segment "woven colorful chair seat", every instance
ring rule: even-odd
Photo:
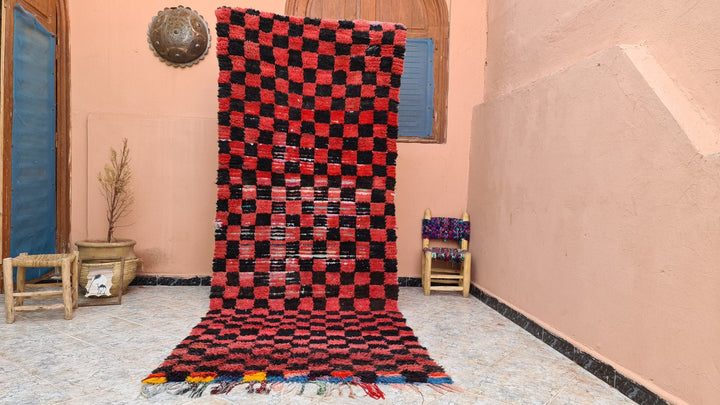
[[[429,219],[423,219],[423,238],[449,240],[469,240],[470,236],[470,221],[464,221],[460,218],[434,217]]]
[[[430,252],[432,259],[455,263],[462,263],[468,250],[458,249],[452,248],[434,247],[423,248],[423,252]]]

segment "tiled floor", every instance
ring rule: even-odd
[[[197,399],[160,394],[148,400],[140,396],[140,380],[153,370],[189,332],[207,310],[209,287],[132,287],[119,306],[81,307],[70,322],[63,319],[63,310],[54,310],[19,313],[14,324],[6,324],[0,317],[0,404],[120,404],[124,403],[219,404],[235,403],[286,404],[548,404],[626,404],[634,403],[474,298],[464,298],[455,294],[434,293],[429,297],[424,296],[420,288],[400,288],[400,308],[423,345],[427,347],[432,357],[443,366],[463,392],[442,395],[425,386],[418,391],[385,388],[386,401],[363,398],[349,399],[345,390],[340,397],[335,390],[332,396],[317,396],[313,390],[306,388],[302,396],[289,389],[268,394],[248,394],[239,387],[227,395],[204,396]],[[356,389],[354,393],[358,398],[365,394]]]

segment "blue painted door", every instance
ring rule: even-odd
[[[31,254],[56,253],[56,246],[55,137],[56,109],[55,102],[55,36],[42,25],[34,15],[24,10],[19,4],[14,9],[13,64],[13,101],[11,167],[11,210],[10,251],[11,257],[23,252]],[[27,269],[27,280],[39,277],[50,269]]]

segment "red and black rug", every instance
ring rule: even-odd
[[[421,346],[398,309],[395,206],[394,201],[398,98],[406,36],[405,27],[396,24],[312,19],[285,16],[246,9],[217,9],[217,55],[219,63],[219,148],[218,195],[210,311],[157,369],[143,381],[145,393],[171,386],[176,393],[225,393],[242,383],[249,391],[262,392],[286,383],[356,384],[377,399],[383,395],[377,384],[430,384],[447,387],[452,381]]]

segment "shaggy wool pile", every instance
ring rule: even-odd
[[[290,383],[343,384],[359,386],[374,399],[384,396],[378,384],[427,384],[447,388],[452,381],[421,346],[398,309],[396,226],[394,200],[398,99],[406,36],[405,27],[394,24],[297,18],[246,9],[217,9],[217,55],[219,63],[219,149],[218,190],[214,261],[209,313],[144,382],[144,392],[172,389],[175,393],[225,393],[243,383],[250,392],[264,392]]]

